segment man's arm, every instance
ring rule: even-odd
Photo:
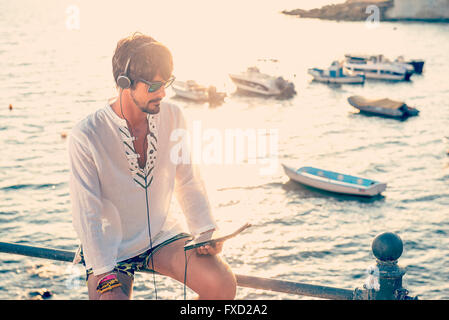
[[[68,148],[70,164],[70,177],[69,182],[72,206],[73,224],[82,244],[84,257],[93,270],[96,275],[112,271],[116,264],[116,258],[118,243],[117,235],[106,235],[103,230],[102,219],[102,211],[105,205],[101,197],[100,184],[97,169],[85,138],[81,133],[74,131],[70,136],[68,142]]]
[[[210,232],[216,229],[216,225],[212,215],[204,185],[198,173],[192,165],[188,166],[183,165],[183,167],[177,169],[177,185],[175,186],[175,190],[178,200],[185,215],[190,229],[194,234],[201,233],[199,234]],[[196,253],[204,255],[214,255],[219,254],[222,250],[223,242],[214,242],[213,244],[209,244],[196,248]]]
[[[181,152],[189,155],[189,161],[178,163],[176,167],[175,186],[175,194],[177,199],[186,218],[188,226],[193,234],[198,234],[213,230],[216,228],[216,224],[212,214],[209,202],[205,188],[197,167],[192,163],[190,148],[189,143],[183,145]],[[181,111],[179,109],[178,116],[179,116],[178,129],[182,129],[186,131],[186,121]]]

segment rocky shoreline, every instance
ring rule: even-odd
[[[374,12],[370,11],[366,12],[369,5],[375,5],[379,10],[379,17],[380,21],[413,21],[436,22],[449,22],[449,18],[443,17],[438,17],[434,18],[415,16],[405,17],[395,16],[391,14],[395,8],[395,0],[348,0],[344,3],[340,4],[333,4],[310,10],[295,9],[288,11],[286,10],[282,11],[283,14],[297,16],[301,18],[314,18],[327,20],[344,21],[366,21],[369,16]]]

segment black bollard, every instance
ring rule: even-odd
[[[399,258],[402,254],[403,250],[403,243],[400,237],[395,234],[390,232],[379,234],[372,242],[372,252],[376,258],[378,273],[379,289],[378,291],[374,291],[370,297],[376,300],[399,300],[414,299],[407,296],[408,292],[406,289],[402,288],[402,278],[406,271],[397,264]]]

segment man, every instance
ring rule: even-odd
[[[118,89],[118,97],[81,121],[74,127],[68,143],[70,163],[70,186],[73,209],[73,225],[81,241],[80,258],[86,268],[89,299],[131,299],[134,272],[144,268],[150,269],[184,283],[198,294],[200,299],[234,299],[236,290],[236,279],[228,265],[219,257],[223,243],[218,243],[214,246],[205,246],[185,252],[183,248],[190,235],[185,233],[178,221],[170,214],[169,205],[174,190],[186,219],[191,234],[198,234],[214,230],[216,227],[201,179],[191,163],[172,163],[171,150],[177,141],[171,141],[170,136],[173,130],[185,129],[186,125],[181,110],[174,105],[163,102],[165,90],[172,82],[173,61],[170,51],[162,44],[143,34],[135,34],[118,42],[112,61],[114,78]],[[181,152],[190,152],[184,148]]]

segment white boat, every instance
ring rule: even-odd
[[[361,96],[350,96],[347,101],[353,106],[363,112],[385,116],[390,117],[403,119],[409,116],[415,116],[419,114],[419,111],[415,108],[407,106],[407,104],[401,101],[397,101],[386,98],[382,99],[371,100]]]
[[[186,81],[175,81],[172,86],[173,89],[177,96],[187,99],[192,100],[199,102],[207,102],[205,101],[216,103],[221,102],[225,99],[226,94],[222,92],[217,92],[215,87],[211,86],[207,87],[200,85],[194,80],[188,80]]]
[[[408,81],[414,72],[413,66],[409,64],[396,62],[391,62],[382,55],[373,55],[369,56],[361,55],[351,55],[347,54],[345,57],[344,66],[355,73],[365,75],[366,79],[392,80],[397,81]]]
[[[328,69],[312,68],[308,69],[308,73],[313,76],[314,81],[329,83],[352,84],[363,84],[365,81],[365,76],[362,74],[355,74],[344,68],[342,64],[338,61],[334,61]]]
[[[287,176],[292,180],[311,187],[337,193],[352,195],[372,197],[378,195],[386,189],[387,184],[368,179],[335,172],[307,166],[296,169],[290,167],[282,164],[284,170]]]
[[[198,84],[193,80],[189,80],[185,81],[174,81],[172,87],[175,93],[180,97],[192,100],[199,101],[207,101],[208,99],[207,88]]]
[[[275,77],[267,74],[261,73],[257,67],[249,67],[246,72],[230,74],[229,75],[231,79],[239,90],[247,92],[259,94],[265,96],[274,96],[286,98],[289,98],[296,94],[293,83],[289,82],[281,77]]]

